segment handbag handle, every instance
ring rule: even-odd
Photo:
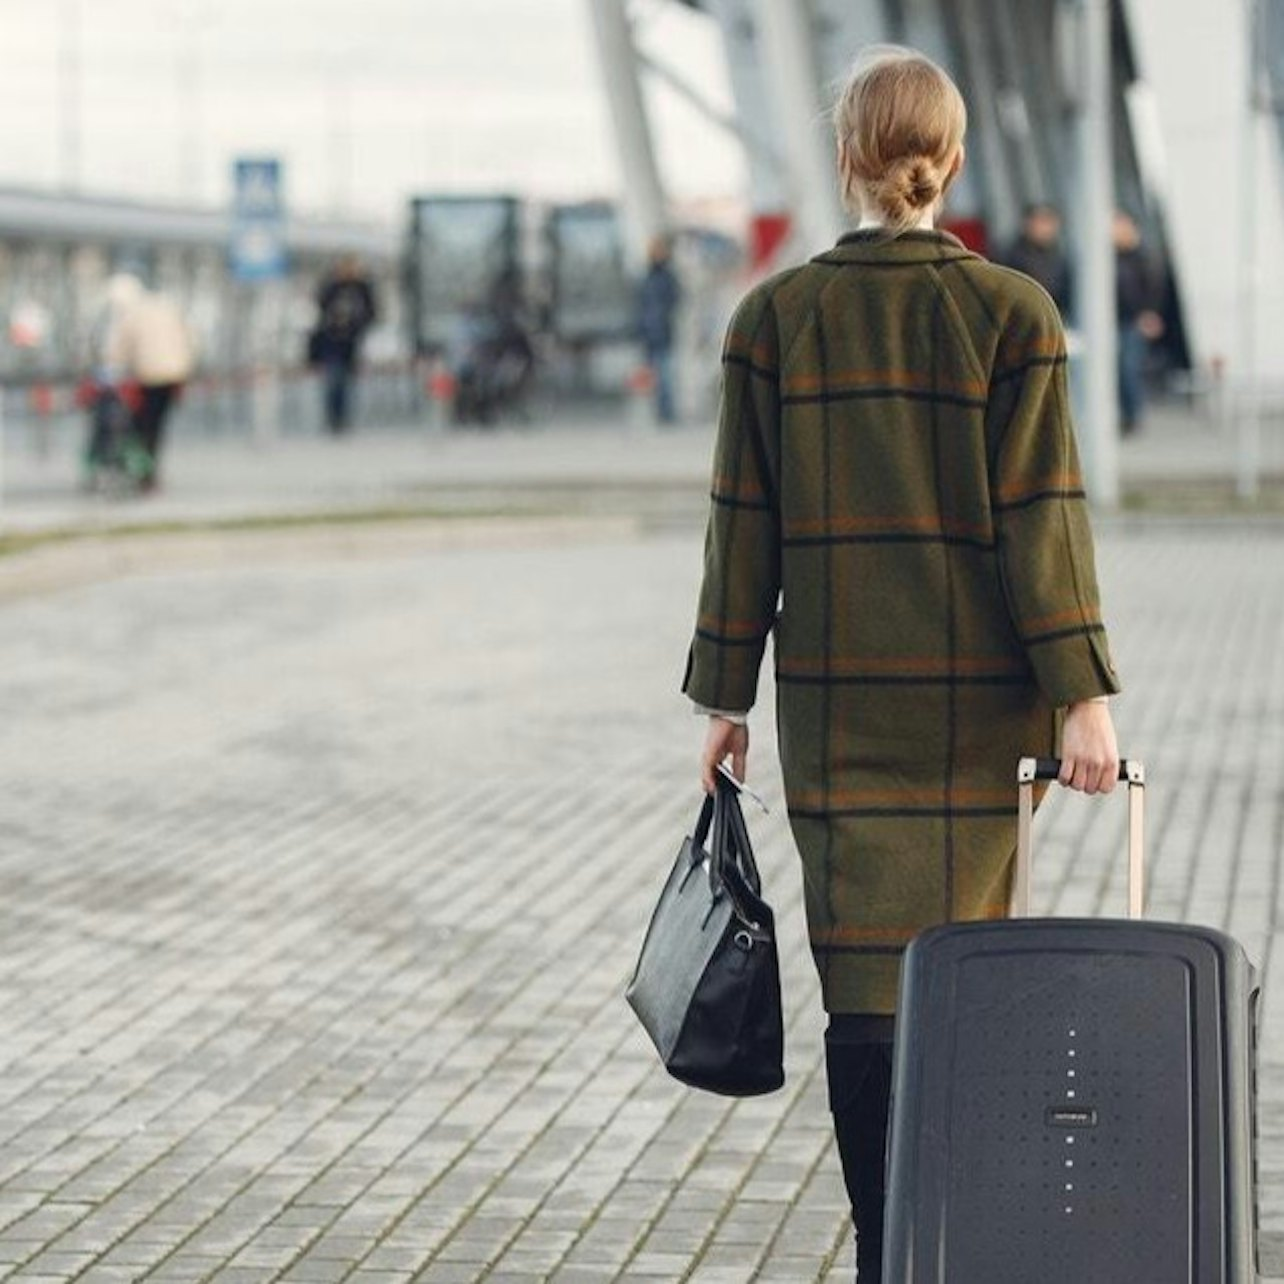
[[[728,855],[734,865],[735,836],[729,823],[729,811],[736,807],[736,799],[731,784],[719,773],[715,778],[715,790],[710,800],[713,805],[713,821],[708,874],[711,894],[716,898],[721,894],[725,883],[724,871],[728,864]]]
[[[697,860],[697,854],[703,850],[709,836],[715,810],[715,799],[713,795],[706,794],[703,801],[699,815],[691,836],[691,850],[693,861]]]
[[[729,844],[734,854],[731,864],[742,876],[752,892],[758,896],[761,891],[761,878],[753,852],[737,790],[732,786],[728,786],[727,819]]]
[[[725,893],[731,900],[737,916],[747,923],[760,923],[771,914],[761,898],[761,881],[735,786],[719,777],[717,783],[709,877],[710,890],[714,899]]]

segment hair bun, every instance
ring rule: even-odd
[[[915,209],[923,209],[933,204],[941,194],[942,182],[934,164],[925,156],[901,158],[890,167],[886,177],[890,187],[906,204]]]
[[[944,184],[936,166],[930,158],[919,155],[899,157],[888,165],[881,177],[869,184],[870,193],[883,212],[895,223],[908,225],[916,220],[920,212],[934,204],[942,195]]]

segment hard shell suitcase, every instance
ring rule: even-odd
[[[1241,946],[1219,931],[1196,926],[1141,921],[1144,770],[1135,761],[1120,768],[1129,785],[1130,919],[1029,919],[949,925],[924,931],[909,947],[904,962],[897,1029],[884,1250],[884,1284],[1253,1284],[1256,1273],[1255,1032],[1257,981]],[[1020,818],[1013,912],[1028,914],[1031,798],[1035,779],[1056,779],[1057,760],[1023,759],[1019,767]]]

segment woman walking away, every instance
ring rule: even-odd
[[[939,922],[1000,918],[1007,913],[1015,838],[1015,765],[1020,756],[1062,754],[1062,782],[1089,793],[1112,789],[1119,761],[1106,697],[1119,689],[1101,619],[1089,525],[1068,408],[1063,330],[1054,302],[1031,279],[972,254],[933,223],[964,158],[965,104],[942,69],[911,50],[883,47],[862,58],[834,112],[842,190],[861,226],[828,251],[757,286],[738,307],[724,345],[724,385],[699,614],[683,689],[710,718],[701,767],[706,790],[720,761],[743,773],[749,738],[744,716],[753,704],[766,637],[774,631],[780,756],[793,835],[802,856],[808,931],[829,1018],[826,1047],[830,1100],[845,1183],[853,1205],[859,1284],[880,1280],[885,1142],[894,1018],[902,953],[912,936]]]

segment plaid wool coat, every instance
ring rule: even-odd
[[[849,233],[834,249],[757,287],[741,303],[727,333],[703,585],[683,689],[699,704],[719,711],[751,708],[767,637],[774,634],[779,748],[791,826],[802,857],[808,931],[830,1012],[889,1013],[895,1010],[901,958],[909,939],[930,925],[1006,914],[1015,842],[1017,757],[1054,753],[1064,705],[1120,689],[1102,625],[1090,530],[1068,403],[1064,334],[1056,307],[1033,280],[974,255],[947,233],[917,230],[891,240],[882,232]]]

